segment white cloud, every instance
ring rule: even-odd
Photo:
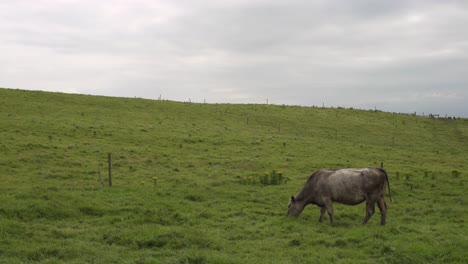
[[[412,23],[418,23],[422,22],[425,18],[425,16],[420,14],[411,14],[406,17],[407,22]]]

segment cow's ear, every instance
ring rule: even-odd
[[[295,202],[295,200],[294,196],[291,196],[291,201]]]

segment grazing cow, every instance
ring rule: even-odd
[[[391,202],[392,201],[388,176],[385,170],[378,168],[372,168],[354,169],[351,168],[347,169],[321,169],[312,174],[302,189],[296,196],[292,196],[288,206],[288,216],[298,217],[308,204],[316,204],[321,208],[319,221],[322,222],[325,211],[327,211],[332,224],[334,219],[332,203],[336,202],[348,205],[356,205],[366,201],[366,215],[361,224],[366,224],[375,211],[375,204],[376,202],[381,213],[381,225],[385,225],[387,207],[384,199],[385,193],[385,184],[387,183]]]

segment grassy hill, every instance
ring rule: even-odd
[[[423,117],[361,110],[267,105],[200,104],[0,89],[0,263],[42,262],[47,263],[367,263],[464,263],[468,257],[468,201],[466,191],[468,168],[468,119],[432,119]],[[319,209],[311,204],[298,219],[286,218],[288,199],[299,191],[310,174],[319,168],[354,167],[379,167],[382,161],[389,174],[394,203],[388,203],[387,227],[380,227],[378,210],[367,225],[361,226],[365,205],[351,206],[335,205],[335,224],[318,223]],[[103,187],[99,181],[98,171],[107,178],[107,153],[112,153],[113,187]],[[274,170],[289,180],[285,183],[276,185],[260,183],[264,176]]]

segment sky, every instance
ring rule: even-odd
[[[287,0],[112,0],[0,0],[0,87],[112,96],[215,103],[267,103],[305,106],[348,107],[406,113],[433,114],[468,117],[468,1],[436,0],[414,1],[341,0]]]

